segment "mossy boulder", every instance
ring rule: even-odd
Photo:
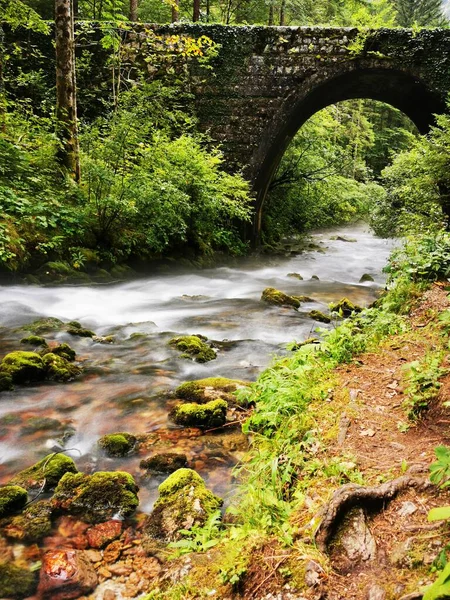
[[[37,586],[37,575],[29,570],[10,562],[0,562],[0,593],[2,598],[14,598],[23,599],[32,596]]]
[[[287,274],[288,277],[293,278],[300,280],[303,280],[303,278],[300,274],[295,272],[292,272]]]
[[[168,452],[154,455],[140,461],[140,468],[145,469],[148,471],[156,473],[171,473],[187,466],[187,457],[185,454],[173,453]]]
[[[92,331],[86,328],[83,328],[81,324],[75,321],[73,321],[67,324],[67,333],[74,336],[82,337],[86,337],[93,338],[96,334]]]
[[[99,447],[107,456],[116,457],[123,457],[132,453],[135,449],[137,440],[135,436],[125,432],[121,432],[119,433],[108,434],[101,437],[97,443]]]
[[[236,404],[236,399],[234,393],[237,390],[247,387],[249,383],[239,380],[230,379],[222,377],[212,377],[208,378],[186,382],[182,384],[175,390],[175,394],[178,398],[189,401],[200,403],[205,403],[217,399],[221,399],[225,400],[230,404]]]
[[[318,310],[313,310],[308,313],[309,317],[319,322],[325,323],[329,323],[331,322],[331,318],[329,316]]]
[[[147,519],[144,525],[144,531],[146,535],[156,538],[173,541],[183,537],[179,530],[188,530],[195,526],[202,526],[211,515],[221,507],[223,501],[206,488],[205,482],[194,470],[183,468],[171,474],[158,488],[159,497],[155,504],[152,512]]]
[[[265,302],[273,305],[284,306],[290,306],[295,308],[299,308],[301,303],[298,299],[283,292],[274,288],[269,287],[269,288],[264,289],[261,296],[261,300]]]
[[[330,303],[329,307],[332,312],[335,312],[344,317],[349,317],[353,313],[358,313],[362,311],[362,307],[353,303],[347,298],[343,297],[339,302],[335,303]]]
[[[181,336],[173,338],[168,343],[184,354],[181,355],[186,358],[193,358],[196,362],[203,363],[216,359],[216,352],[206,343],[207,339],[203,336],[195,335],[188,335],[186,336]]]
[[[364,273],[361,277],[359,281],[359,283],[374,282],[374,278],[370,274]]]
[[[28,497],[27,490],[20,486],[16,485],[7,485],[0,488],[0,518],[7,516],[23,508],[27,502]]]
[[[97,472],[91,475],[80,473],[67,473],[61,478],[51,501],[54,508],[59,511],[79,516],[85,521],[91,523],[97,523],[107,521],[118,515],[122,517],[130,516],[136,509],[139,503],[137,495],[139,489],[130,473],[118,471],[116,472]]]
[[[8,373],[0,371],[0,391],[6,391],[13,390],[14,388],[12,377]]]
[[[46,378],[53,381],[66,382],[72,379],[81,372],[81,369],[64,358],[52,352],[51,352],[44,355],[42,359],[46,370]]]
[[[226,421],[226,416],[228,405],[226,401],[219,399],[210,401],[205,404],[191,403],[180,404],[174,407],[169,413],[169,417],[175,424],[187,427],[197,427],[203,429],[209,429],[223,426]]]
[[[74,361],[76,357],[76,353],[67,343],[63,343],[51,349],[52,353],[65,359],[68,361]]]
[[[0,371],[6,378],[10,377],[13,383],[26,383],[44,380],[46,376],[46,369],[41,356],[35,352],[15,351],[6,355],[3,359],[0,365]]]
[[[38,319],[29,324],[22,327],[21,329],[32,333],[36,335],[41,335],[41,334],[59,330],[64,327],[64,323],[59,319],[51,317],[44,318]]]
[[[36,347],[48,347],[48,345],[46,341],[43,337],[35,335],[31,335],[29,336],[21,339],[20,342],[22,344],[27,344]]]
[[[56,282],[61,283],[88,283],[91,281],[89,276],[85,273],[74,268],[68,263],[61,261],[51,261],[46,263],[36,271],[41,282],[48,283]]]
[[[60,453],[54,453],[48,455],[38,462],[14,476],[9,483],[11,485],[18,485],[28,490],[40,488],[45,481],[44,490],[46,491],[55,488],[58,483],[65,473],[77,473],[78,471],[74,462],[70,457]]]
[[[52,527],[52,522],[51,518],[53,509],[49,501],[43,500],[31,505],[21,514],[13,517],[3,528],[3,532],[6,537],[20,541],[35,542],[50,534]]]

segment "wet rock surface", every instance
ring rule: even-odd
[[[55,600],[69,600],[77,598],[84,594],[93,590],[97,584],[98,580],[97,575],[89,558],[83,551],[70,549],[66,550],[49,550],[43,555],[39,581],[38,591],[41,598]]]

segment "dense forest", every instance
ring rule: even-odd
[[[441,0],[58,0],[0,0],[0,272],[7,284],[1,286],[0,437],[0,591],[6,599],[171,600],[437,600],[450,597],[449,417],[450,369],[450,114],[439,114],[426,136],[398,109],[366,97],[333,104],[311,116],[293,138],[271,182],[265,204],[258,257],[239,261],[254,251],[247,234],[254,216],[254,192],[243,171],[230,171],[220,145],[200,128],[185,66],[190,59],[211,70],[219,49],[209,37],[151,39],[166,59],[149,52],[142,70],[124,68],[122,34],[136,23],[196,22],[240,26],[330,26],[368,28],[448,28]],[[308,232],[362,221],[372,227],[375,252],[386,252],[385,238],[400,238],[382,274],[357,272],[361,243],[339,235],[327,238],[329,246],[309,244]],[[288,271],[286,254],[296,256],[308,248],[303,274]],[[323,253],[322,269],[336,252],[340,264],[321,280],[314,270]],[[43,53],[34,36],[47,40],[53,58],[42,68]],[[103,54],[104,73],[100,73],[91,48]],[[257,354],[263,351],[275,357],[269,367]],[[135,278],[138,270],[152,272],[149,280]],[[223,259],[227,267],[202,274]],[[170,271],[173,265],[188,267],[180,276]],[[214,490],[229,484],[224,501]],[[280,280],[289,293],[269,286]]]
[[[448,26],[438,0],[418,2],[377,0],[373,2],[230,2],[184,3],[152,1],[132,2],[81,2],[74,4],[77,37],[75,43],[83,47],[83,21],[96,20],[101,24],[98,43],[109,56],[110,88],[105,90],[105,82],[88,84],[92,56],[83,50],[75,65],[81,111],[73,123],[75,144],[69,152],[67,108],[55,102],[55,87],[41,68],[34,70],[27,50],[13,39],[33,29],[50,36],[54,7],[47,2],[2,0],[2,27],[8,35],[0,37],[2,68],[0,75],[1,121],[0,179],[2,210],[0,263],[4,272],[32,273],[50,262],[55,275],[70,271],[74,278],[92,260],[107,269],[118,263],[144,261],[170,256],[189,256],[193,259],[210,259],[218,252],[239,256],[251,249],[243,233],[252,218],[252,190],[239,173],[227,174],[219,148],[197,130],[194,106],[174,65],[167,66],[164,76],[152,81],[138,78],[130,82],[121,70],[120,31],[130,19],[157,22],[189,19],[220,23],[413,27]],[[312,117],[293,140],[272,182],[264,213],[262,244],[273,252],[284,236],[303,233],[318,227],[348,222],[364,216],[381,235],[396,235],[416,221],[419,228],[439,222],[439,185],[443,176],[435,166],[431,175],[418,158],[423,152],[427,158],[447,131],[444,119],[429,138],[421,138],[406,117],[391,107],[363,99],[328,107]],[[179,54],[199,54],[205,62],[214,54],[213,44],[191,41],[191,47],[179,45]],[[412,195],[404,189],[406,171],[411,182]],[[426,186],[426,208],[422,207],[421,183]]]

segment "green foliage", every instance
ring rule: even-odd
[[[176,550],[172,557],[177,557],[190,552],[205,552],[216,545],[220,542],[221,528],[221,510],[216,510],[209,516],[204,525],[195,525],[189,530],[178,530],[184,539],[168,543],[168,548]]]
[[[405,397],[403,404],[409,419],[415,421],[419,416],[423,410],[427,409],[430,401],[437,397],[440,387],[439,378],[448,372],[446,369],[441,368],[442,357],[442,352],[435,352],[425,356],[421,361],[414,361],[404,366],[404,370],[407,372],[405,377],[407,385],[404,391]]]
[[[414,26],[429,27],[439,27],[446,24],[447,20],[443,13],[443,5],[441,0],[395,0],[395,6],[397,14],[396,17],[397,26],[409,28]]]
[[[443,446],[435,447],[435,452],[437,460],[430,465],[430,480],[435,484],[445,488],[450,486],[450,448]]]
[[[427,234],[408,238],[404,244],[392,253],[388,265],[385,269],[389,276],[389,282],[395,279],[404,278],[412,282],[419,282],[423,281],[430,282],[442,279],[447,279],[450,275],[450,233],[442,231],[435,234]]]
[[[386,105],[369,101],[358,100],[339,103],[317,113],[300,129],[285,153],[270,188],[263,214],[263,236],[266,243],[274,243],[287,234],[307,231],[315,227],[328,226],[352,221],[373,211],[373,207],[386,207],[386,193],[379,183],[373,179],[389,161],[391,154],[411,144],[411,123],[397,111]]]
[[[450,594],[450,563],[447,563],[444,569],[437,579],[431,586],[427,588],[423,596],[423,600],[437,600],[448,597]]]

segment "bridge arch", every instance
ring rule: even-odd
[[[256,214],[254,236],[258,238],[261,228],[261,220],[264,202],[269,186],[283,155],[295,135],[304,123],[315,113],[332,104],[351,99],[361,98],[381,101],[398,109],[411,119],[421,133],[426,133],[434,121],[434,114],[443,112],[446,107],[441,95],[432,90],[419,78],[413,74],[396,69],[360,67],[351,69],[329,78],[324,77],[321,81],[314,80],[293,91],[286,99],[279,113],[261,134],[260,144],[251,159],[249,166],[256,195]]]

